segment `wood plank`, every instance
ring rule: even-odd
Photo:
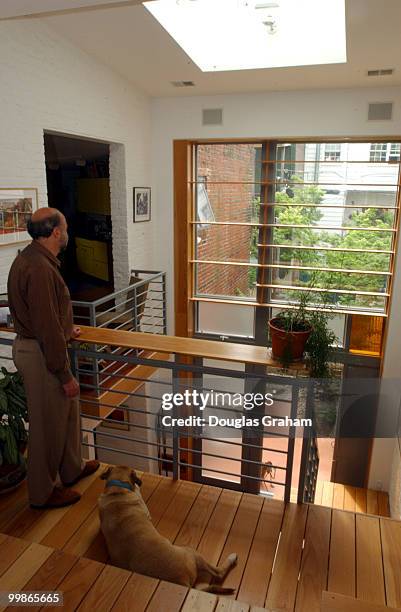
[[[379,604],[385,604],[385,594],[380,533],[380,526],[378,518],[357,514],[356,516],[356,556],[357,580],[356,578],[357,589],[356,594],[358,599]]]
[[[259,496],[248,494],[243,495],[220,557],[220,565],[224,562],[227,556],[232,553],[237,553],[238,557],[238,563],[229,574],[224,583],[225,587],[233,588],[238,591],[247,560],[261,512],[264,500]]]
[[[63,592],[63,609],[70,610],[75,610],[93,585],[103,569],[105,565],[81,557],[61,582],[58,586],[58,590]],[[59,611],[60,607],[46,607],[45,611],[52,610],[55,612]]]
[[[287,505],[285,511],[280,542],[267,595],[265,607],[291,612],[294,608],[297,587],[301,561],[302,545],[304,537],[308,506],[304,505]]]
[[[108,565],[104,568],[94,584],[82,601],[78,609],[80,612],[93,612],[94,609],[97,612],[105,612],[111,609],[113,605],[131,576],[131,572]]]
[[[217,503],[207,527],[203,535],[200,543],[197,550],[211,563],[217,565],[226,540],[242,497],[241,493],[225,489],[222,493]]]
[[[401,608],[401,522],[396,521],[380,519],[380,523],[383,555],[383,565],[385,578],[386,596],[387,604],[391,606]]]
[[[383,517],[390,517],[389,498],[388,493],[383,491],[378,491],[378,514]]]
[[[94,542],[100,531],[100,520],[97,506],[83,522],[63,547],[64,551],[76,556],[85,556],[86,552]]]
[[[53,551],[49,548],[32,542],[0,578],[0,591],[20,591],[51,555]],[[0,611],[5,610],[7,606],[0,606]]]
[[[320,505],[322,504],[323,484],[323,481],[319,480],[317,480],[316,485],[315,498],[314,503]]]
[[[355,515],[333,509],[332,518],[330,548],[330,556],[328,578],[328,590],[331,591],[354,597],[356,593],[356,569],[355,565],[356,561],[355,524]]]
[[[324,481],[323,483],[322,498],[322,505],[328,507],[332,507],[333,503],[334,485],[334,483],[328,481]]]
[[[226,343],[219,341],[165,335],[151,334],[144,332],[134,332],[101,328],[94,328],[86,326],[81,326],[80,342],[86,342],[95,344],[117,346],[123,348],[138,348],[150,351],[158,351],[171,354],[185,355],[207,359],[211,359],[261,365],[281,368],[281,364],[271,358],[267,352],[266,347],[236,343]],[[305,370],[305,365],[301,363],[294,363],[290,368],[296,370]]]
[[[178,480],[174,480],[170,478],[164,478],[147,502],[147,506],[153,521],[154,525],[157,525],[169,505],[178,491],[182,483]]]
[[[202,537],[204,531],[209,522],[212,513],[221,494],[222,490],[221,488],[204,485],[198,495],[195,503],[192,507],[180,530],[179,534],[175,540],[175,544],[182,546],[189,546],[196,549]]]
[[[16,514],[28,505],[27,481],[24,481],[16,490],[0,496],[0,531],[3,532],[6,526],[11,519],[13,519]]]
[[[172,583],[161,581],[156,589],[152,598],[146,609],[149,612],[154,612],[171,611],[180,610],[189,590],[185,587]]]
[[[332,503],[332,507],[338,509],[343,509],[344,507],[344,485],[339,483],[334,483],[333,494]],[[328,504],[323,504],[326,505],[330,505]]]
[[[285,508],[284,502],[265,499],[258,523],[238,594],[238,599],[246,602],[251,605],[264,606],[265,601],[271,574]]]
[[[357,487],[356,490],[356,498],[355,511],[361,513],[367,513],[367,493],[366,489],[361,488]]]
[[[249,612],[250,605],[236,600],[226,598],[222,596],[219,598],[217,606],[215,612]]]
[[[25,531],[31,528],[35,523],[46,515],[48,511],[41,509],[34,509],[28,505],[14,515],[14,516],[4,528],[4,532],[15,537],[22,537]]]
[[[63,508],[52,509],[43,513],[42,517],[24,532],[23,537],[32,542],[42,542],[51,529],[61,521],[66,514],[70,511],[71,507],[65,507]],[[99,478],[99,474],[104,470],[106,466],[105,464],[101,464],[99,470],[95,473],[86,478],[82,479],[73,488],[82,494],[91,486],[93,482]]]
[[[200,491],[200,485],[192,482],[183,481],[180,486],[174,498],[174,501],[167,508],[157,525],[157,529],[161,535],[173,542],[177,536],[182,524],[186,518]]]
[[[344,510],[348,511],[355,512],[356,508],[356,487],[346,486],[344,488]]]
[[[378,513],[378,504],[377,491],[372,490],[368,489],[367,492],[367,513],[377,515]]]
[[[133,573],[131,576],[116,601],[112,609],[115,612],[132,612],[133,608],[133,602],[135,602],[135,612],[143,612],[149,603],[159,583],[159,581],[153,578],[143,575]]]
[[[63,516],[61,526],[57,523],[53,527],[41,541],[42,544],[57,548],[62,549],[97,505],[97,501],[104,488],[104,482],[98,476],[85,492],[79,502],[68,509],[67,513]]]
[[[324,612],[399,612],[399,609],[397,609],[363,601],[335,593],[323,592],[322,597],[322,604],[321,611]]]
[[[8,569],[29,546],[29,542],[14,538],[7,535],[0,546],[0,576],[4,574]]]
[[[32,577],[23,587],[23,591],[55,591],[62,580],[75,564],[78,560],[77,558],[66,554],[61,551],[54,551],[51,555]],[[26,612],[26,605],[19,607],[15,607],[9,608],[14,612]],[[36,612],[41,609],[41,605],[37,606],[30,606],[30,612]]]
[[[195,589],[191,589],[188,593],[184,603],[181,609],[181,612],[213,612],[217,604],[217,596],[210,593],[203,592]]]
[[[301,569],[297,594],[295,610],[301,612],[308,610],[308,612],[320,612],[321,596],[322,591],[326,588],[327,582],[329,550],[331,519],[331,509],[323,507],[311,506],[308,513],[305,536],[305,542],[301,565]]]
[[[101,531],[99,531],[84,554],[85,557],[102,563],[107,563],[109,556],[104,537]]]

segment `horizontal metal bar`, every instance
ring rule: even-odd
[[[282,454],[288,455],[288,451],[275,449],[258,445],[254,445],[249,443],[244,443],[243,441],[239,442],[234,442],[228,439],[212,438],[207,436],[199,435],[187,432],[180,432],[180,437],[188,437],[195,438],[198,440],[206,440],[216,442],[223,444],[229,444],[237,446],[253,448],[262,449],[260,450]]]
[[[189,454],[192,453],[199,454],[203,457],[204,456],[208,456],[216,458],[221,459],[232,461],[236,461],[242,463],[253,464],[258,465],[262,467],[264,464],[264,462],[255,461],[248,459],[229,457],[212,453],[206,452],[202,450],[193,449],[193,448],[189,449],[185,447],[180,447],[179,445],[179,450],[188,452]],[[273,468],[279,470],[286,471],[286,467],[272,465]]]
[[[302,270],[311,271],[332,272],[354,274],[363,274],[384,276],[383,275],[391,276],[392,272],[384,271],[359,270],[355,269],[333,268],[322,268],[307,266],[299,266],[283,264],[261,264],[250,262],[235,262],[213,261],[200,260],[194,259],[196,260],[189,260],[189,263],[194,264],[223,265],[249,267],[255,267],[265,269],[283,269]]]
[[[172,464],[173,460],[145,455],[140,453],[136,453],[126,450],[122,451],[119,447],[118,449],[102,445],[86,443],[87,442],[82,442],[82,445],[92,448],[106,450],[108,451],[126,455],[150,460],[162,463],[168,463]]]
[[[267,480],[260,478],[244,474],[237,474],[230,472],[224,471],[202,466],[202,471],[207,472],[212,472],[234,477],[239,478],[249,479],[272,484],[279,486],[285,486],[285,483],[280,482],[275,480]],[[190,467],[194,468],[199,469],[199,465],[196,465],[185,462],[180,461],[178,462],[180,466]]]
[[[268,244],[258,243],[257,246],[261,248],[269,248],[284,249],[299,250],[322,251],[350,252],[351,253],[357,252],[364,253],[372,253],[387,254],[391,255],[396,252],[393,250],[367,249],[345,248],[336,247],[320,246],[308,246],[292,244]]]
[[[274,207],[290,207],[313,208],[323,210],[327,208],[342,209],[353,209],[354,211],[358,211],[358,209],[365,209],[388,210],[398,210],[398,206],[377,205],[351,204],[336,204],[322,203],[318,204],[291,202],[283,203],[285,202],[260,202],[259,205],[261,206]]]
[[[367,183],[341,182],[342,183],[328,182],[304,181],[300,182],[290,179],[285,181],[279,180],[249,181],[207,181],[207,185],[260,185],[264,186],[273,185],[280,185],[287,186],[289,185],[301,188],[305,186],[314,186],[319,187],[323,186],[332,187],[344,187],[344,191],[351,190],[345,188],[354,187],[392,187],[397,188],[400,183]],[[188,185],[205,185],[205,181],[188,181]]]
[[[96,431],[89,429],[81,427],[81,431],[95,435],[104,436],[110,438],[122,440],[126,440],[128,442],[135,442],[156,447],[160,447],[162,445],[157,443],[145,440],[123,436],[117,434],[113,434],[106,432],[96,430]],[[120,452],[125,452],[124,450],[120,448]],[[168,447],[171,448],[173,447]]]
[[[283,229],[301,229],[322,230],[345,231],[366,231],[385,232],[396,233],[397,229],[393,228],[364,227],[344,226],[326,226],[303,224],[280,224],[274,223],[240,222],[231,222],[209,221],[208,220],[207,225],[222,226],[234,226],[257,227],[261,227]],[[205,221],[191,221],[191,225],[205,225]]]
[[[389,297],[389,293],[374,292],[364,291],[359,291],[340,289],[335,288],[331,289],[313,287],[293,286],[282,285],[266,284],[256,283],[256,287],[278,289],[282,290],[299,291],[308,291],[318,293],[344,294],[351,295],[371,296],[382,297],[384,298]]]
[[[279,302],[270,302],[264,303],[253,301],[248,301],[232,299],[222,299],[213,297],[209,298],[197,296],[189,298],[189,300],[194,302],[215,303],[252,307],[290,309],[297,309],[298,305]],[[386,312],[381,312],[368,309],[358,309],[360,310],[339,307],[333,308],[310,307],[306,307],[307,311],[318,311],[336,314],[350,314],[372,316],[387,318],[388,316]]]
[[[336,160],[315,159],[309,160],[297,160],[299,159],[291,160],[283,160],[277,159],[275,160],[262,160],[261,163],[264,164],[280,165],[287,164],[305,164],[322,165],[327,164],[342,165],[346,164],[373,165],[380,165],[395,166],[399,165],[400,161],[374,161],[366,160],[362,161],[356,160],[346,160],[342,159]],[[325,143],[319,143],[322,144],[327,144]]]

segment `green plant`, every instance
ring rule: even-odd
[[[3,463],[15,465],[19,463],[20,452],[24,449],[27,441],[27,433],[25,424],[28,422],[28,417],[26,397],[21,376],[16,372],[8,372],[4,366],[1,370],[2,377],[0,379],[0,467]]]
[[[335,334],[329,327],[330,314],[317,310],[309,314],[308,320],[312,328],[312,331],[306,343],[306,351],[310,369],[310,376],[319,378],[329,377],[330,373],[329,364],[332,353],[332,346],[337,339]]]
[[[281,311],[275,318],[275,325],[287,332],[306,331],[311,329],[310,336],[306,342],[305,349],[311,377],[322,378],[330,376],[330,369],[329,365],[333,350],[332,347],[337,338],[335,334],[329,327],[330,313],[324,311],[329,308],[324,294],[320,296],[320,302],[317,306],[316,310],[312,310],[311,297],[311,292],[302,292],[298,299],[298,304],[297,308]],[[291,362],[291,344],[292,338],[289,334],[286,347],[283,355],[282,362],[283,367],[287,367]]]

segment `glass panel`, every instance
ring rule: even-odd
[[[254,330],[255,308],[233,304],[220,304],[216,303],[198,302],[198,332],[249,338],[254,338]]]
[[[252,266],[218,265],[202,263],[197,264],[196,287],[196,296],[224,296],[232,298],[236,298],[255,299],[256,293],[256,280],[257,268]]]
[[[318,250],[308,250],[288,248],[278,248],[273,250],[273,258],[274,264],[281,264],[291,266],[300,266],[316,268],[328,268],[333,269],[340,268],[345,270],[350,269],[359,270],[388,271],[390,263],[390,255],[378,253],[368,253],[364,251],[362,245],[361,252],[333,251],[329,249],[320,251]],[[284,268],[280,274],[286,274],[289,270]],[[304,271],[298,271],[297,274],[303,276]],[[373,245],[368,245],[373,249]]]
[[[257,262],[257,255],[258,229],[250,226],[232,226],[210,225],[206,228],[200,226],[196,226],[196,259],[207,261],[238,262]]]
[[[384,330],[384,319],[380,317],[370,317],[366,316],[352,315],[351,320],[350,347],[349,345],[350,352],[369,355],[380,356]]]
[[[207,224],[207,221],[214,221],[221,222],[225,221],[234,222],[259,222],[259,209],[261,185],[239,184],[216,184],[208,181],[202,182],[197,187],[197,221]]]
[[[202,176],[207,183],[211,181],[254,182],[260,181],[261,174],[262,144],[227,143],[225,144],[199,144],[197,147],[197,176],[200,181]]]

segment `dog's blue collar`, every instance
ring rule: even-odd
[[[122,488],[124,488],[128,490],[133,491],[133,489],[132,485],[126,482],[115,479],[114,481],[114,479],[112,480],[107,481],[106,486],[107,487],[116,486]]]

